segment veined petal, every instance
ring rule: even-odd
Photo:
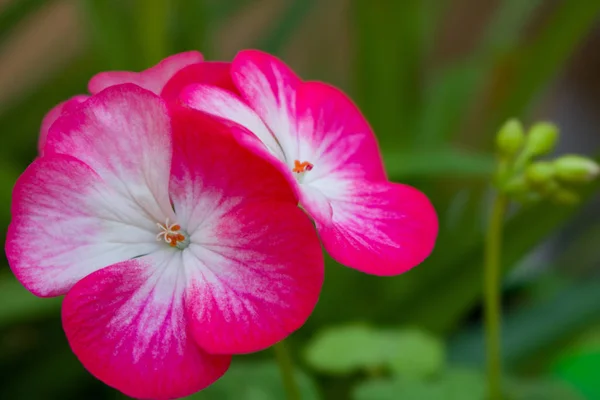
[[[40,155],[43,155],[43,150],[45,145],[48,132],[53,123],[62,115],[71,111],[77,106],[89,98],[89,96],[83,95],[77,95],[57,105],[47,113],[42,121],[39,138],[38,139],[38,151]]]
[[[88,89],[90,93],[95,94],[111,86],[127,83],[132,83],[159,95],[167,82],[180,70],[188,65],[202,62],[203,58],[202,54],[196,51],[189,51],[169,56],[154,66],[141,72],[119,71],[111,71],[98,73],[88,82]]]
[[[58,119],[51,127],[45,148],[45,154],[57,153],[67,154],[79,159],[93,169],[105,182],[123,196],[137,203],[150,220],[163,221],[167,218],[173,218],[173,213],[170,203],[168,187],[172,149],[170,119],[164,101],[150,92],[132,84],[125,84],[111,87],[92,97],[71,113]]]
[[[176,250],[164,250],[149,256],[116,264],[89,275],[74,286],[64,299],[62,312],[64,329],[72,349],[84,366],[98,379],[132,397],[143,399],[174,399],[187,396],[208,386],[224,374],[230,363],[230,356],[210,355],[201,350],[189,335],[187,328],[184,301],[185,277],[181,259],[182,253]]]
[[[228,127],[217,120],[197,111],[182,109],[173,113],[174,129],[174,154],[171,187],[173,202],[177,215],[187,222],[191,245],[182,253],[189,284],[186,294],[186,311],[191,324],[191,332],[200,346],[211,353],[228,354],[256,351],[267,347],[284,338],[304,323],[317,302],[323,279],[323,258],[317,235],[308,217],[297,206],[297,200],[288,182],[271,164],[238,144],[230,131],[237,127]]]
[[[39,296],[52,296],[64,294],[79,280],[90,273],[114,263],[149,253],[157,249],[153,224],[146,219],[143,213],[134,202],[118,194],[84,163],[68,155],[50,154],[35,160],[16,182],[13,192],[12,219],[7,235],[6,252],[12,270],[26,288]]]
[[[266,53],[254,50],[245,50],[237,54],[232,63],[231,72],[233,80],[243,98],[260,117],[271,131],[281,147],[285,155],[293,153],[293,149],[297,148],[296,117],[296,91],[301,82],[291,69],[286,66],[282,61],[273,56]],[[286,160],[288,165],[293,165],[293,160]]]
[[[236,132],[243,129],[236,125],[232,126],[223,121],[197,111],[184,108],[173,108],[172,112],[174,148],[171,174],[170,193],[177,216],[182,222],[188,224],[184,228],[192,235],[204,224],[208,224],[245,202],[260,202],[265,203],[284,202],[296,207],[297,198],[288,181],[270,162],[257,156],[251,151],[238,144],[235,136],[247,134]]]
[[[181,93],[180,100],[186,106],[236,123],[253,133],[266,147],[274,156],[280,160],[286,160],[282,150],[274,136],[255,111],[251,109],[249,105],[244,102],[235,94],[229,91],[213,86],[202,84],[194,84],[189,86]]]
[[[309,162],[313,165],[311,170],[306,172],[303,178],[303,183],[308,184],[316,180],[334,175],[356,180],[387,180],[381,156],[375,136],[368,123],[359,110],[349,98],[339,90],[326,84],[318,82],[305,82],[299,86],[297,96],[297,117],[296,121],[297,145],[293,152],[289,154],[290,159]]]
[[[181,93],[188,85],[200,83],[219,87],[232,92],[237,91],[231,78],[230,69],[231,63],[225,62],[200,62],[202,63],[192,64],[185,67],[176,73],[166,84],[162,90],[161,97],[167,101],[175,101]]]
[[[316,226],[325,248],[335,260],[347,266],[370,274],[386,276],[399,274],[407,271],[420,263],[430,254],[433,249],[438,230],[437,216],[433,207],[425,195],[419,191],[406,185],[384,182],[375,182],[327,179],[321,179],[308,186],[309,190],[303,190],[302,205],[315,218]]]

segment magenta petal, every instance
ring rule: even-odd
[[[186,308],[194,338],[202,348],[212,353],[227,354],[257,351],[272,345],[300,327],[312,312],[318,299],[323,280],[323,256],[316,232],[309,219],[297,206],[296,198],[286,179],[268,162],[238,144],[228,127],[205,115],[191,110],[181,110],[174,114],[174,152],[171,187],[173,202],[177,214],[187,221],[192,244],[184,252],[183,258],[189,283],[186,299]]]
[[[392,183],[371,183],[363,181],[347,182],[323,179],[311,187],[311,191],[305,191],[301,203],[315,219],[318,231],[326,249],[336,261],[350,267],[371,274],[385,276],[400,274],[405,272],[422,262],[430,254],[433,249],[438,230],[438,223],[435,210],[425,195],[410,186]]]
[[[289,155],[291,159],[310,162],[314,167],[304,175],[303,183],[308,183],[322,177],[341,176],[348,177],[352,179],[377,180],[386,181],[386,176],[382,159],[375,136],[368,123],[354,103],[343,93],[339,89],[320,82],[305,82],[298,87],[296,108],[297,116],[296,122],[297,144],[294,152]]]
[[[296,116],[295,107],[297,86],[301,84],[300,80],[289,67],[276,57],[257,50],[245,50],[237,54],[232,63],[231,75],[242,97],[259,116],[274,135],[282,149],[284,154],[290,154],[296,146],[295,122]]]
[[[203,62],[186,66],[175,74],[166,84],[162,90],[161,97],[167,101],[175,101],[186,86],[192,84],[204,84],[216,86],[231,92],[238,92],[232,81],[230,71],[231,63],[225,62]]]
[[[50,130],[45,148],[45,154],[57,153],[70,155],[84,162],[103,178],[107,184],[139,206],[157,222],[173,216],[169,197],[168,186],[172,151],[170,118],[166,105],[162,99],[148,91],[132,84],[125,84],[111,87],[93,96],[74,111],[58,119]]]
[[[143,399],[175,399],[189,395],[202,389],[217,380],[228,368],[231,357],[210,355],[201,350],[190,337],[187,331],[183,300],[185,281],[181,263],[181,254],[164,251],[153,255],[113,265],[90,275],[77,283],[64,299],[62,315],[65,332],[72,349],[84,366],[97,378],[131,397]]]
[[[40,155],[43,155],[43,150],[45,145],[48,132],[53,123],[62,115],[65,113],[69,113],[72,110],[77,106],[89,98],[89,96],[83,95],[77,95],[59,104],[52,109],[47,113],[42,121],[38,143],[38,151]]]
[[[156,94],[159,95],[167,82],[180,70],[188,65],[202,62],[203,58],[202,54],[196,51],[189,51],[169,56],[156,65],[141,72],[117,71],[102,72],[92,77],[88,84],[88,89],[93,95],[108,87],[125,83],[132,83],[151,91]]]
[[[144,228],[153,228],[153,223],[146,221],[141,211],[135,212],[142,217],[131,216],[127,222],[117,219],[121,212],[133,213],[126,199],[116,193],[88,166],[71,156],[51,154],[35,160],[15,183],[11,210],[12,218],[6,239],[6,254],[13,272],[27,289],[40,296],[53,296],[65,294],[79,279],[103,267],[153,251],[157,247],[153,233]]]

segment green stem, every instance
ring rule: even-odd
[[[489,400],[502,400],[501,379],[502,368],[501,359],[501,324],[500,285],[502,233],[504,216],[508,201],[507,196],[499,193],[494,200],[486,237],[484,261],[484,304],[487,368]]]
[[[280,341],[273,346],[277,362],[279,366],[284,386],[288,400],[301,400],[299,389],[295,379],[293,364],[291,358],[283,341]]]

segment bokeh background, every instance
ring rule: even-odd
[[[482,232],[485,226],[490,194],[489,178],[494,166],[492,147],[495,130],[507,117],[518,117],[528,124],[541,119],[556,122],[562,131],[558,153],[577,152],[593,156],[600,152],[600,0],[67,0],[0,0],[0,224],[3,237],[10,219],[11,189],[17,177],[36,155],[36,141],[42,117],[55,103],[85,91],[88,78],[106,69],[142,70],[174,52],[198,49],[209,59],[229,60],[242,48],[260,48],[281,57],[304,78],[331,82],[349,93],[366,114],[380,141],[390,179],[411,184],[426,192],[438,209],[441,231],[435,252],[424,264],[400,277],[386,278],[370,277],[328,261],[326,280],[320,303],[308,323],[287,341],[300,375],[304,399],[408,400],[483,399],[484,348],[481,327]],[[598,182],[585,189],[581,205],[561,207],[546,203],[512,210],[506,227],[504,255],[504,355],[507,393],[512,399],[536,400],[600,399],[600,230]],[[127,398],[90,377],[70,351],[60,324],[60,299],[38,299],[21,287],[12,275],[3,256],[0,267],[0,399],[32,400],[119,399]],[[231,372],[213,387],[191,399],[267,400],[284,398],[271,350],[235,358]]]

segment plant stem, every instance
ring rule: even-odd
[[[501,254],[503,222],[508,200],[504,194],[498,194],[494,199],[486,237],[484,261],[484,309],[487,363],[488,395],[490,400],[502,400],[501,377],[502,370],[501,357],[501,313],[500,296]]]
[[[288,400],[301,400],[299,389],[294,376],[294,369],[292,361],[286,346],[282,340],[273,346],[274,351],[281,374]]]

